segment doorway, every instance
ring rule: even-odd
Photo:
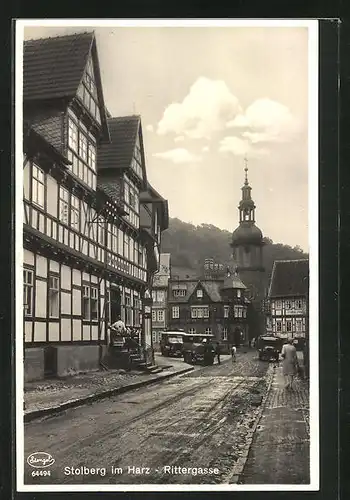
[[[120,317],[121,315],[121,293],[119,289],[117,288],[111,288],[110,291],[110,300],[109,319],[109,323],[112,324],[117,321],[119,315]]]

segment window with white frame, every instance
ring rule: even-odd
[[[157,311],[157,321],[159,322],[163,322],[164,320],[164,310],[161,309]]]
[[[141,322],[141,301],[138,297],[134,295],[134,326],[140,326]]]
[[[37,165],[33,164],[32,169],[32,202],[44,209],[45,197],[45,176],[44,171],[40,169]]]
[[[185,297],[186,295],[186,289],[173,289],[173,296],[176,297]]]
[[[202,289],[198,289],[196,293],[197,298],[203,298],[203,291]]]
[[[208,306],[204,306],[202,307],[191,307],[191,316],[193,319],[200,318],[208,318],[209,316],[209,308]]]
[[[80,227],[80,201],[76,196],[72,195],[71,196],[70,223],[71,227],[79,231]]]
[[[196,329],[194,328],[189,328],[188,331],[189,334],[196,334]]]
[[[97,321],[98,319],[98,288],[96,287],[91,287],[91,320],[93,321]]]
[[[301,309],[302,307],[302,301],[298,299],[296,300],[295,301],[295,308],[297,309]]]
[[[227,327],[224,327],[223,330],[223,340],[227,340],[228,336],[228,331]]]
[[[98,287],[94,286],[87,285],[83,285],[83,319],[93,321],[98,321]]]
[[[132,313],[131,294],[129,293],[125,293],[125,321],[126,325],[132,325]]]
[[[74,174],[91,187],[95,189],[95,185],[93,181],[96,175],[96,138],[87,129],[82,120],[80,120],[70,108],[68,111],[68,152],[67,154],[68,158],[72,163],[71,169]]]
[[[239,318],[243,317],[243,306],[239,306],[235,305],[234,308],[234,316]]]
[[[279,321],[277,321],[276,324],[276,332],[281,332],[282,330],[282,323]]]
[[[124,234],[124,257],[127,259],[129,259],[129,236],[126,234]]]
[[[302,333],[302,321],[299,319],[297,319],[296,322],[296,332],[300,333],[301,331]]]
[[[69,223],[69,191],[63,187],[61,186],[60,185],[59,194],[59,217],[61,222],[68,225]]]
[[[92,319],[91,318],[91,314],[90,295],[90,286],[84,284],[83,289],[83,319],[88,320]]]
[[[278,310],[282,309],[282,301],[280,300],[276,300],[275,303],[275,309]]]
[[[101,118],[99,109],[98,100],[97,88],[95,80],[92,59],[90,58],[87,64],[85,73],[84,74],[83,80],[78,89],[77,95],[91,114],[100,125],[101,123]]]
[[[286,330],[287,332],[291,332],[292,330],[292,321],[288,320],[286,322]]]
[[[157,312],[156,310],[152,310],[152,321],[155,322],[157,321]]]
[[[229,313],[230,307],[228,306],[224,306],[224,317],[227,318],[229,317]]]
[[[172,309],[172,318],[175,319],[179,318],[179,306],[173,306]]]
[[[103,246],[105,245],[105,220],[101,217],[99,217],[97,223],[97,228],[98,234],[97,239],[98,237],[98,243]]]
[[[34,278],[34,274],[33,270],[27,269],[23,269],[23,298],[24,316],[33,316],[33,296]]]
[[[55,318],[59,317],[59,277],[55,275],[49,275],[49,317],[51,318]]]
[[[291,302],[290,300],[286,300],[285,303],[285,309],[290,309],[291,307]]]
[[[212,328],[209,327],[205,329],[205,334],[210,335],[212,334]]]

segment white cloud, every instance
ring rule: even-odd
[[[161,135],[172,133],[183,135],[193,138],[206,138],[210,139],[213,133],[224,129],[226,123],[234,118],[237,114],[242,113],[237,97],[233,95],[224,81],[220,80],[214,80],[204,77],[199,77],[191,87],[188,94],[181,103],[177,102],[170,104],[165,110],[163,116],[158,125],[157,133]]]
[[[154,130],[154,128],[152,124],[150,124],[146,126],[146,130],[149,132],[153,132]]]
[[[226,153],[231,153],[237,156],[243,156],[254,157],[258,158],[269,153],[263,148],[257,148],[253,147],[251,143],[247,140],[234,136],[227,136],[220,141],[219,152]]]
[[[180,142],[184,141],[185,137],[182,135],[174,138],[174,142]]]
[[[226,124],[228,128],[247,128],[241,135],[253,143],[266,142],[282,142],[290,140],[293,135],[298,131],[298,124],[288,108],[284,105],[276,101],[267,98],[263,98],[255,101],[247,108],[244,114],[240,114]]]
[[[209,147],[208,146],[204,146],[202,149],[203,152],[208,152],[209,151]]]
[[[201,161],[201,158],[191,153],[187,149],[181,148],[177,148],[165,152],[152,154],[154,156],[163,159],[169,160],[176,164],[183,163],[190,163],[197,162]]]

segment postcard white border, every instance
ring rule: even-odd
[[[15,245],[16,265],[15,278],[17,307],[15,326],[16,330],[15,347],[16,375],[16,479],[18,492],[48,492],[131,491],[297,491],[319,491],[319,346],[318,271],[319,267],[318,254],[318,81],[318,36],[319,24],[317,20],[244,20],[200,19],[124,19],[120,20],[84,19],[59,20],[55,19],[23,20],[18,18],[16,25],[15,51],[16,56],[15,75],[15,152],[16,174],[15,200],[16,206]],[[24,430],[23,391],[24,387],[23,354],[23,311],[21,305],[23,301],[22,265],[23,259],[23,139],[22,115],[23,52],[24,27],[42,27],[137,27],[282,27],[308,27],[308,84],[309,88],[308,103],[308,132],[309,136],[308,147],[309,240],[310,290],[309,324],[310,328],[310,383],[310,485],[194,485],[128,485],[124,484],[118,485],[30,485],[24,484]]]

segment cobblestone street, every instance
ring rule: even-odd
[[[44,451],[51,454],[55,460],[49,477],[32,477],[30,468],[25,462],[25,482],[32,484],[86,484],[91,483],[114,484],[213,484],[237,482],[244,466],[255,428],[261,416],[262,405],[274,373],[273,364],[259,361],[254,351],[242,351],[238,354],[236,364],[227,359],[220,365],[198,367],[190,373],[174,377],[170,380],[91,404],[68,410],[56,416],[43,418],[25,425],[25,458],[36,451]],[[202,475],[193,470],[186,473],[168,473],[166,467],[207,468],[213,472]],[[248,458],[248,466],[244,474],[246,482],[254,472]],[[267,409],[274,404],[273,389],[267,401]],[[305,483],[307,479],[304,461],[300,470]],[[100,473],[82,473],[86,467],[85,471],[100,468]],[[261,420],[269,420],[266,415]]]

